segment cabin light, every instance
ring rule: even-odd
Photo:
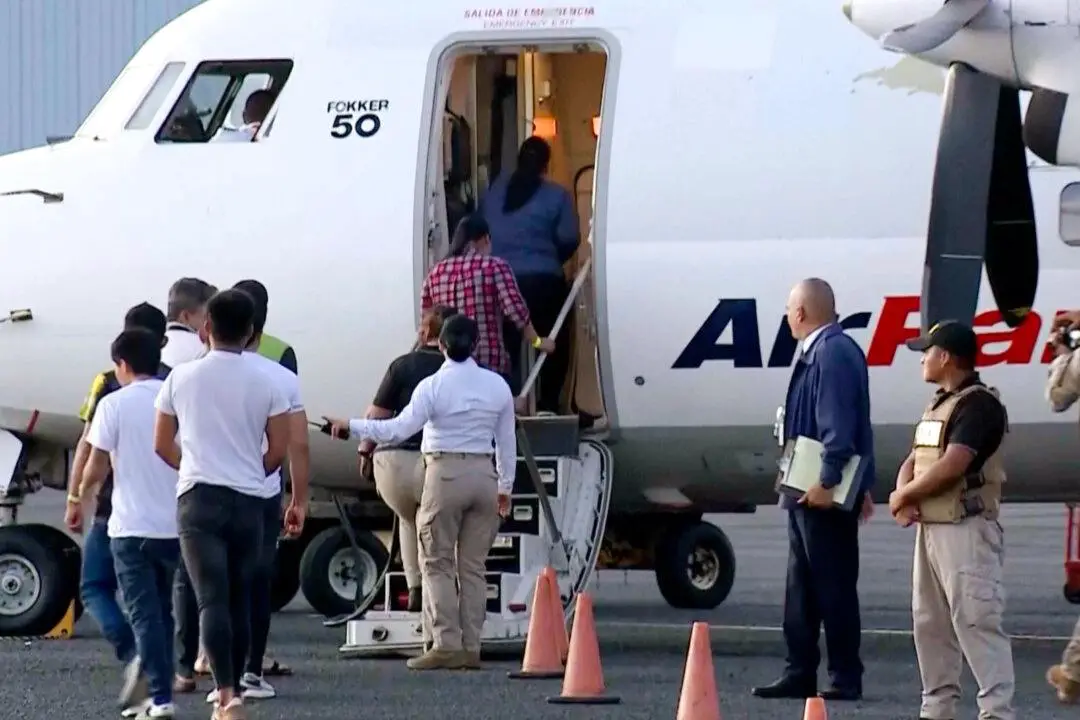
[[[591,125],[592,131],[594,138],[598,138],[600,133],[601,125],[601,118],[598,114],[591,119]]]
[[[555,137],[557,133],[557,126],[556,119],[551,117],[539,117],[533,119],[533,135],[546,139],[550,139]]]

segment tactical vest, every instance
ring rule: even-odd
[[[979,472],[960,478],[944,491],[922,501],[919,506],[920,523],[957,523],[968,517],[980,515],[989,519],[997,519],[1000,511],[1001,491],[1005,478],[1003,463],[1003,443],[986,461]],[[974,392],[989,392],[1000,401],[998,390],[981,385],[972,385],[951,395],[937,406],[931,401],[916,428],[913,445],[914,457],[914,480],[918,480],[945,453],[947,441],[945,430],[952,415],[961,400]]]
[[[264,333],[261,337],[257,352],[261,355],[276,362],[280,362],[285,352],[290,347],[287,343],[273,336]]]

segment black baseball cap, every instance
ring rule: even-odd
[[[909,348],[916,351],[924,352],[932,347],[937,347],[957,357],[974,360],[978,351],[978,342],[977,337],[972,328],[965,324],[954,320],[946,320],[932,326],[928,332],[906,343]]]
[[[124,330],[139,328],[149,330],[160,338],[165,338],[167,325],[165,314],[158,308],[147,302],[143,302],[129,309],[124,318]]]

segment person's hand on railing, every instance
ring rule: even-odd
[[[545,353],[552,353],[556,348],[555,342],[551,337],[545,338],[538,337],[533,340],[532,345],[538,351]]]

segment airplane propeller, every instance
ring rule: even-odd
[[[971,322],[976,310],[984,263],[997,307],[1010,328],[1021,324],[1034,302],[1038,276],[1038,249],[1018,90],[958,62],[947,73],[943,116],[934,172],[921,305],[921,323],[924,330],[945,318]]]
[[[896,28],[880,38],[881,45],[888,50],[910,54],[917,54],[929,51],[943,44],[990,5],[990,0],[945,0],[943,5],[932,17]]]

